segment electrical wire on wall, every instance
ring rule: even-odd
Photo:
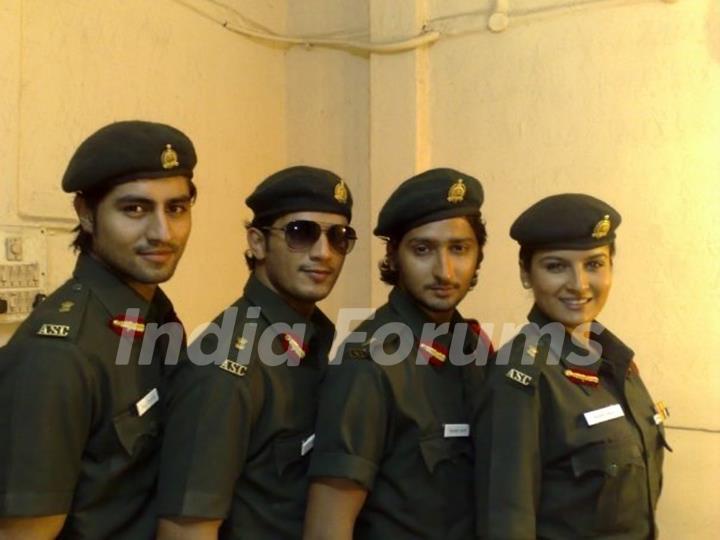
[[[495,0],[491,11],[479,10],[431,19],[425,22],[420,33],[406,38],[385,42],[371,42],[365,32],[365,39],[358,39],[358,32],[339,32],[323,35],[289,36],[276,33],[246,16],[234,7],[218,0],[171,0],[206,19],[218,24],[228,31],[250,38],[268,42],[279,45],[328,48],[345,50],[349,52],[368,54],[392,54],[406,52],[432,44],[444,38],[488,31],[498,33],[507,30],[512,21],[528,20],[554,13],[582,10],[594,5],[613,5],[636,4],[642,2],[658,2],[673,3],[678,0],[573,0],[568,2],[556,3],[531,9],[511,9],[511,0]],[[212,13],[212,9],[222,13],[216,15]],[[206,9],[197,6],[205,3]]]

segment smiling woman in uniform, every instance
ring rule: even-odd
[[[485,539],[522,540],[533,538],[571,539],[578,538],[649,539],[657,536],[655,510],[662,483],[665,407],[659,402],[654,404],[641,379],[631,350],[596,320],[608,297],[612,282],[616,232],[621,220],[619,213],[604,202],[585,194],[562,194],[544,198],[523,212],[511,226],[510,236],[520,244],[519,263],[522,286],[533,292],[534,304],[528,316],[530,324],[500,349],[490,363],[485,386],[478,394],[474,434],[477,451],[478,537]]]

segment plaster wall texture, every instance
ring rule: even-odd
[[[249,216],[243,201],[266,171],[282,167],[286,161],[285,50],[239,37],[222,28],[220,24],[198,15],[192,8],[201,8],[221,21],[234,16],[233,10],[218,9],[208,11],[208,3],[195,0],[190,2],[127,0],[45,2],[41,0],[10,0],[0,3],[0,58],[3,68],[0,78],[0,154],[3,158],[3,173],[0,177],[0,220],[4,223],[44,223],[57,232],[51,244],[51,289],[70,275],[75,257],[66,247],[72,237],[68,232],[75,224],[70,196],[61,192],[59,184],[68,159],[79,143],[94,130],[111,121],[138,118],[169,123],[185,131],[194,140],[199,158],[195,179],[199,190],[191,239],[176,275],[165,287],[189,330],[206,321],[240,295],[247,273],[244,261],[244,220]],[[234,2],[235,7],[251,18],[284,28],[286,3],[274,0],[266,2]],[[12,328],[4,325],[0,339],[10,335]],[[212,276],[209,286],[197,286]]]
[[[360,234],[353,251],[346,257],[344,269],[332,293],[320,306],[333,320],[341,307],[354,307],[367,306],[370,290],[368,268],[372,267],[369,232],[371,221],[369,202],[371,187],[369,162],[370,122],[368,114],[370,95],[370,84],[367,55],[358,52],[350,53],[340,50],[297,47],[288,50],[286,62],[287,89],[286,94],[287,153],[288,165],[304,163],[330,169],[344,178],[352,191],[354,200],[352,225]],[[366,1],[348,0],[329,2],[322,0],[306,0],[302,2],[288,2],[287,33],[291,35],[316,35],[334,38],[339,32],[357,39],[366,39],[369,25],[369,13]]]

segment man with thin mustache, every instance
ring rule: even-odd
[[[82,142],[70,161],[62,181],[63,190],[75,193],[74,205],[80,222],[73,245],[80,254],[72,278],[36,307],[0,353],[0,537],[4,540],[95,539],[147,540],[154,538],[156,523],[153,500],[158,467],[161,404],[164,399],[161,347],[147,359],[141,354],[146,325],[177,321],[172,306],[158,285],[172,277],[191,231],[191,208],[197,192],[192,180],[196,157],[192,142],[182,132],[168,125],[142,121],[125,121],[107,125]]]
[[[407,180],[396,189],[381,210],[374,234],[386,240],[386,256],[380,266],[381,280],[393,286],[387,303],[357,328],[340,348],[322,385],[314,450],[309,473],[311,479],[304,539],[309,540],[471,540],[474,536],[473,521],[472,457],[465,389],[481,372],[477,360],[486,358],[489,341],[475,322],[468,324],[455,309],[475,282],[487,235],[479,210],[484,197],[480,183],[468,174],[450,169],[432,169]]]
[[[307,492],[307,469],[313,443],[319,383],[327,367],[327,357],[334,335],[334,326],[315,305],[330,293],[357,236],[350,226],[352,199],[346,183],[331,171],[298,165],[278,172],[263,181],[245,201],[255,214],[248,227],[246,260],[252,272],[241,298],[215,320],[218,329],[228,317],[238,317],[227,337],[210,329],[191,345],[172,382],[158,495],[160,540],[208,539],[296,540],[301,537]],[[220,355],[212,363],[196,361],[220,349]]]

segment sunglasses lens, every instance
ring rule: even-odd
[[[317,222],[302,220],[289,222],[285,226],[285,236],[288,246],[292,249],[307,249],[313,246],[319,238],[322,232],[321,226]]]
[[[329,228],[327,232],[328,241],[333,248],[338,252],[344,255],[350,252],[354,246],[357,236],[355,231],[352,227],[339,225],[334,225]]]
[[[300,250],[305,250],[311,248],[318,240],[323,231],[321,225],[312,221],[302,220],[298,220],[287,223],[284,228],[286,243],[291,249]],[[355,231],[352,227],[340,225],[333,225],[328,228],[326,233],[330,246],[339,253],[346,254],[350,252],[354,246],[357,236]]]

